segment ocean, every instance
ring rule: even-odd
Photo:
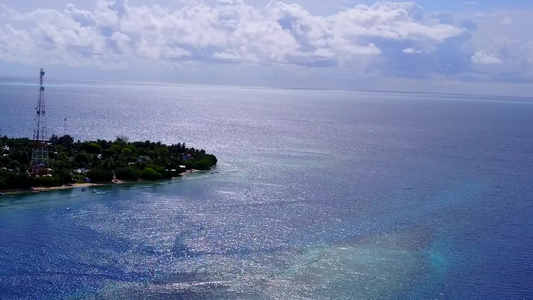
[[[50,79],[46,78],[46,94],[48,134],[71,134],[75,140],[113,139],[125,135],[130,141],[149,140],[170,143],[185,142],[188,147],[202,148],[216,155],[220,163],[214,170],[162,182],[102,187],[94,194],[77,189],[0,198],[0,299],[533,299],[533,99],[509,97],[287,89]],[[31,137],[38,89],[34,81],[0,77],[0,134],[15,137]]]

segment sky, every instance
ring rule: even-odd
[[[48,76],[60,78],[155,81],[186,83],[266,86],[273,87],[463,93],[533,96],[533,0],[487,0],[469,1],[447,0],[419,0],[415,2],[387,2],[344,0],[325,1],[321,0],[98,0],[73,1],[61,0],[0,0],[0,76],[30,77],[38,73],[38,67],[45,67]]]

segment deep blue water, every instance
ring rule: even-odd
[[[82,193],[79,189],[0,199],[0,299],[533,299],[533,99],[503,97],[293,90],[161,84],[140,84],[50,80],[46,93],[49,134],[65,134],[63,118],[67,118],[66,132],[78,139],[112,139],[121,134],[132,140],[158,140],[168,143],[186,142],[190,146],[206,149],[220,158],[216,172],[207,172],[157,184],[139,184],[130,189],[119,186],[100,188],[98,194]],[[19,137],[30,136],[37,89],[31,81],[4,78],[0,80],[0,134]]]

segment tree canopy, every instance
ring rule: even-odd
[[[129,142],[126,137],[119,137],[114,141],[99,140],[95,141],[75,141],[72,137],[67,135],[60,137],[53,135],[47,145],[50,157],[49,165],[39,172],[40,176],[34,176],[31,164],[31,155],[34,142],[26,138],[9,138],[5,136],[0,138],[0,190],[17,189],[25,189],[37,186],[57,186],[70,183],[88,181],[98,183],[110,182],[114,179],[133,181],[141,179],[148,180],[157,180],[175,177],[189,169],[208,170],[217,164],[217,158],[201,149],[187,148],[184,142],[167,146],[159,142],[143,141]]]

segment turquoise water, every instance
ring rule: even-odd
[[[79,140],[127,136],[132,140],[160,140],[167,143],[186,142],[188,146],[206,149],[219,157],[218,169],[162,183],[104,187],[96,194],[73,190],[0,198],[0,293],[3,299],[503,299],[527,299],[533,297],[531,282],[533,275],[533,173],[533,103],[530,99],[469,96],[293,90],[160,84],[107,83],[51,80],[46,92],[49,133],[64,134],[63,119],[67,118],[67,132]],[[30,136],[37,87],[20,79],[1,79],[0,84],[0,133],[12,136]]]

